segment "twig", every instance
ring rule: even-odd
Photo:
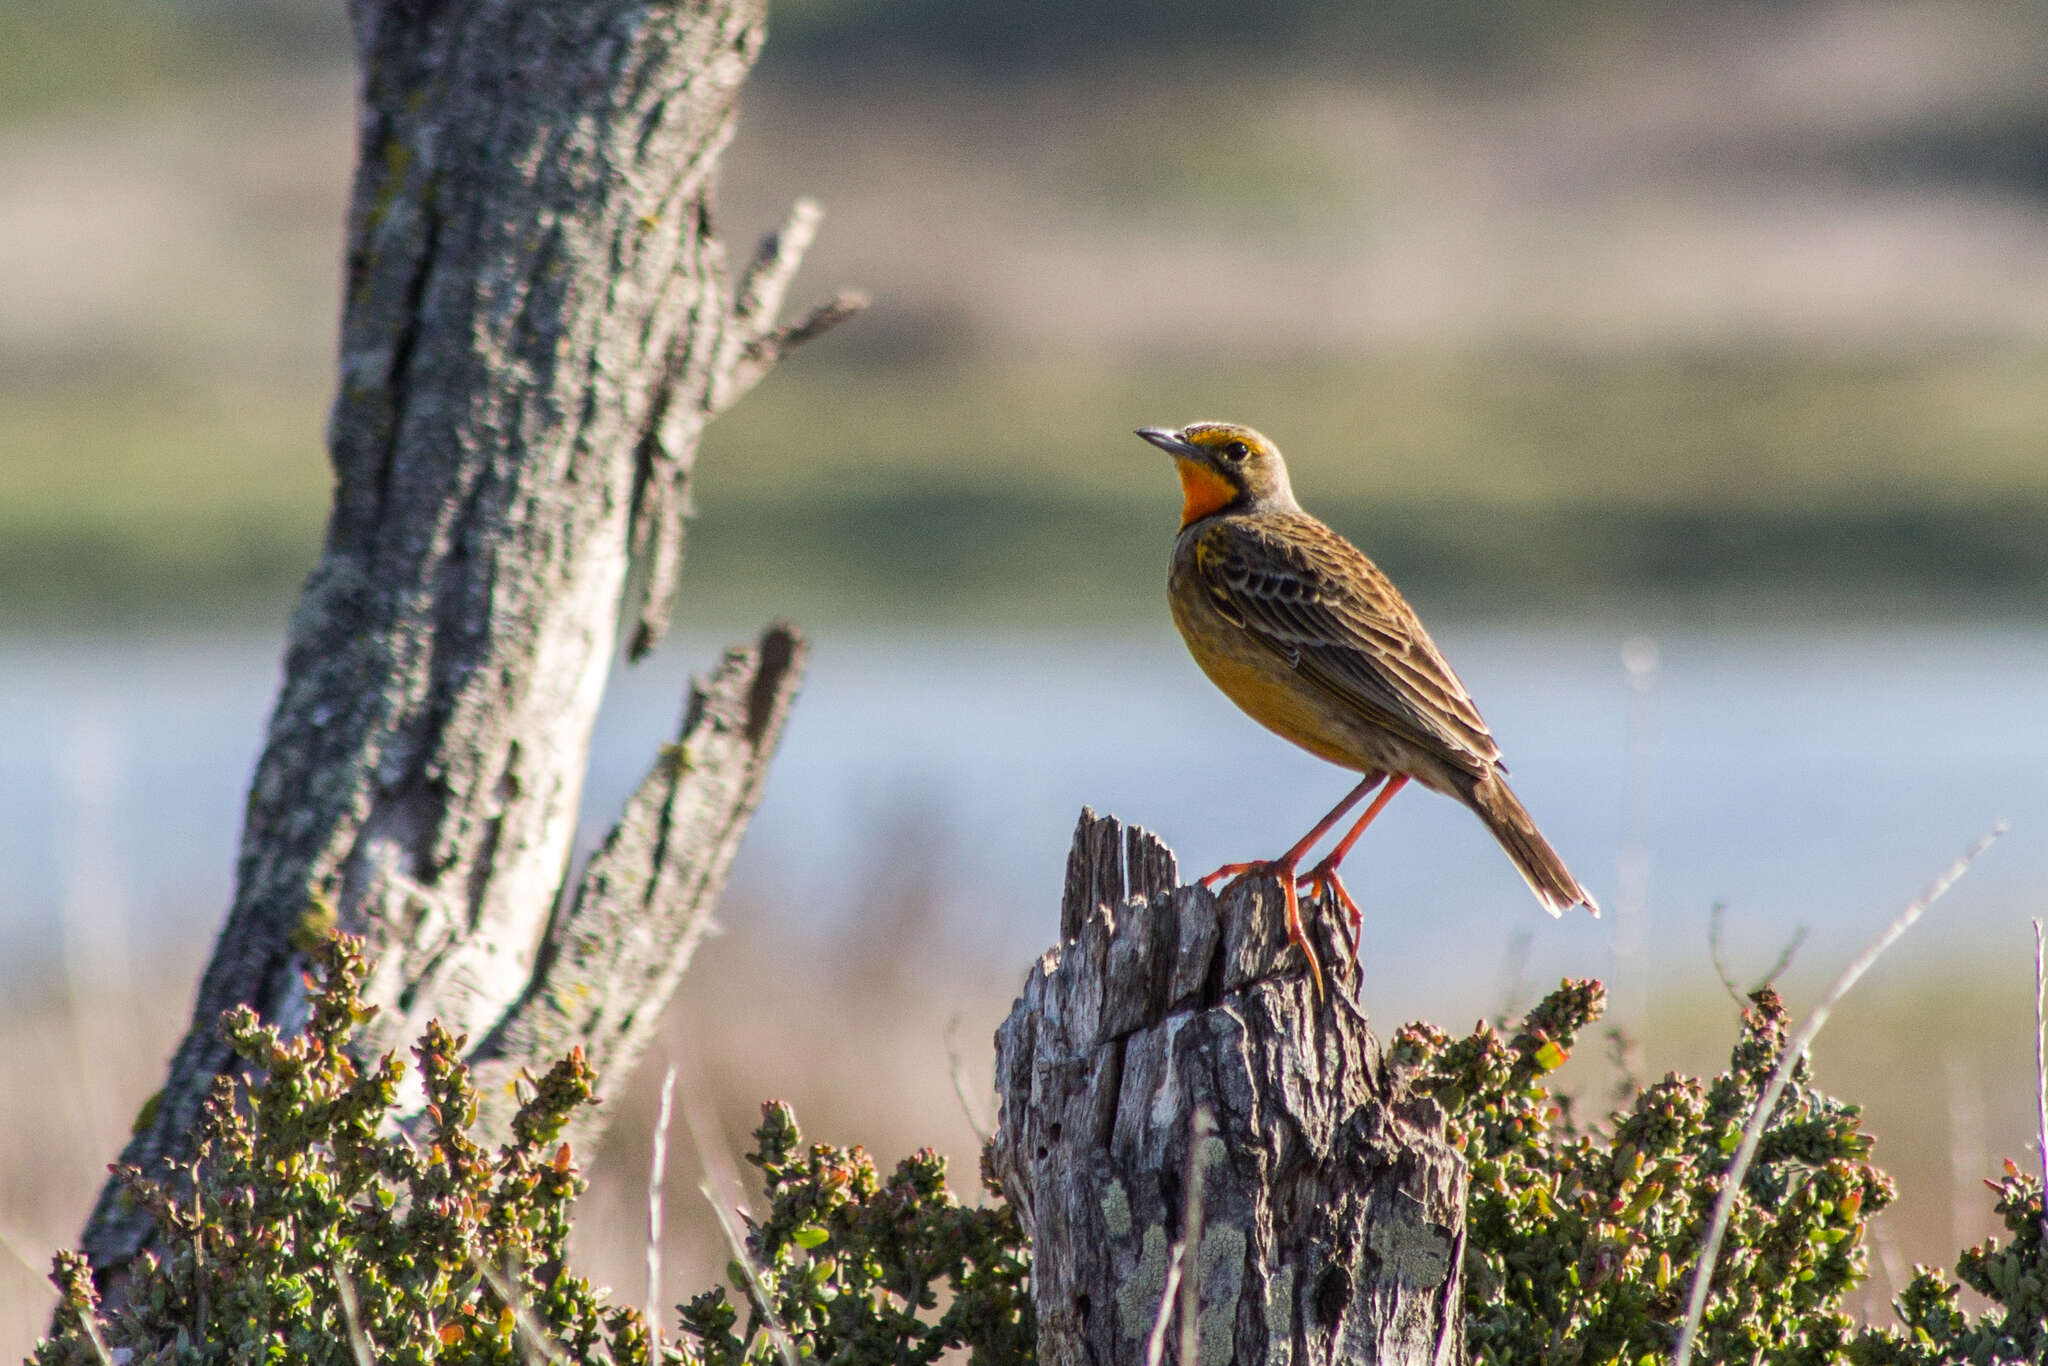
[[[1722,929],[1727,903],[1715,902],[1711,910],[1708,934],[1710,955],[1715,971],[1725,990],[1738,1006],[1746,1005],[1746,998],[1774,983],[1790,966],[1809,934],[1810,926],[1802,922],[1783,946],[1771,968],[1746,993],[1737,987],[1726,965],[1722,952]]]
[[[872,300],[860,291],[843,290],[816,306],[794,322],[767,330],[747,341],[709,394],[709,411],[714,414],[725,411],[768,373],[788,351],[821,335],[866,309]]]
[[[535,1317],[520,1295],[508,1274],[500,1274],[479,1260],[473,1259],[472,1264],[485,1281],[512,1312],[516,1328],[523,1334],[531,1347],[538,1350],[553,1366],[575,1366],[564,1347]]]
[[[374,1366],[374,1354],[372,1345],[361,1323],[357,1299],[353,1284],[338,1263],[332,1267],[338,1299],[344,1320],[352,1354],[358,1366]]]
[[[2042,1176],[2041,1196],[2043,1204],[2042,1225],[2044,1239],[2048,1239],[2048,942],[2044,942],[2044,927],[2041,918],[2033,921],[2036,944],[2035,970],[2036,984],[2035,1002],[2037,1090],[2037,1143]]]
[[[737,285],[732,312],[736,321],[757,336],[771,328],[781,309],[788,288],[814,240],[823,215],[818,202],[807,197],[795,200],[781,229],[761,239],[755,255]]]
[[[670,1128],[676,1069],[671,1063],[666,1070],[660,1093],[657,1117],[653,1133],[651,1162],[648,1186],[645,1311],[651,1329],[659,1340],[659,1307],[662,1265],[663,1201],[668,1134]]]
[[[785,352],[818,336],[868,307],[869,297],[857,291],[840,291],[790,324],[776,325],[788,288],[815,236],[823,212],[814,200],[798,199],[781,229],[763,238],[735,293],[713,385],[704,400],[706,413],[721,413],[758,382]]]
[[[985,1145],[991,1137],[991,1128],[981,1121],[971,1101],[963,1055],[957,1044],[957,1034],[963,1018],[956,1013],[947,1024],[944,1038],[947,1050],[952,1085],[966,1120],[979,1141]]]
[[[1711,962],[1717,976],[1730,998],[1739,1006],[1744,1004],[1743,997],[1726,966],[1722,953],[1722,929],[1727,907],[1725,902],[1717,901],[1711,906],[1708,930],[1708,944]]]
[[[1688,1366],[1701,1322],[1715,1265],[1735,1201],[1766,1126],[1796,1066],[1836,1006],[1883,953],[1964,875],[1976,858],[2007,830],[2000,820],[1955,861],[1930,886],[1900,912],[1843,971],[1786,1046],[1742,1134],[1741,1141],[1724,1177],[1694,1275],[1689,1307],[1673,1359],[1673,1366]]]
[[[1789,968],[1808,935],[1810,927],[1802,923],[1783,947],[1776,961],[1751,990],[1750,995],[1771,985]]]

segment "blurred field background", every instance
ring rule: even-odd
[[[672,1013],[667,1057],[736,1153],[762,1098],[790,1099],[811,1135],[895,1155],[934,1142],[971,1191],[994,1028],[1032,955],[1051,940],[1063,842],[1081,800],[1158,827],[1196,865],[1279,845],[1338,794],[1343,780],[1241,723],[1176,654],[1158,597],[1176,495],[1130,427],[1221,416],[1261,426],[1287,449],[1304,500],[1379,557],[1422,609],[1500,731],[1530,805],[1618,917],[1548,926],[1462,812],[1400,802],[1372,859],[1369,1006],[1383,1027],[1419,1014],[1452,1028],[1532,999],[1562,971],[1610,979],[1645,1073],[1714,1067],[1735,1025],[1706,953],[1709,907],[1723,899],[1730,971],[1748,986],[1802,923],[1813,930],[1784,980],[1799,1009],[1860,941],[1996,815],[2015,831],[1845,1007],[1817,1050],[1824,1083],[1863,1103],[1904,1196],[1879,1237],[1874,1311],[1915,1260],[1944,1262],[1987,1226],[1979,1179],[2032,1143],[2029,917],[2048,910],[2048,212],[2048,11],[2027,2],[1480,5],[1476,0],[1000,6],[795,0],[781,5],[726,168],[723,229],[738,247],[809,193],[829,215],[804,284],[873,290],[872,314],[794,360],[711,432],[703,454],[679,645],[617,684],[586,803],[595,833],[673,720],[684,673],[767,614],[789,614],[819,634],[818,663],[727,907]],[[273,685],[282,624],[321,531],[339,233],[352,138],[342,6],[311,0],[49,0],[0,8],[0,977],[0,1352],[24,1350],[47,1314],[47,1252],[69,1238],[176,1033],[228,886],[241,793]],[[638,1295],[644,1172],[660,1061],[609,1089],[620,1112],[578,1234],[599,1277]],[[722,1264],[681,1125],[672,1166],[668,1298],[700,1289]],[[1564,1076],[1597,1109],[1614,1073],[1591,1040]]]

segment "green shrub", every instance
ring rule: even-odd
[[[804,1147],[789,1107],[769,1103],[749,1161],[762,1169],[770,1210],[746,1240],[752,1266],[730,1265],[733,1285],[747,1294],[749,1320],[744,1337],[733,1332],[738,1313],[717,1287],[699,1296],[683,1309],[683,1326],[697,1340],[688,1358],[712,1366],[771,1366],[781,1360],[774,1338],[779,1335],[803,1358],[855,1366],[914,1366],[963,1348],[976,1366],[1033,1361],[1035,1333],[1028,1292],[1029,1252],[1018,1222],[984,1165],[983,1179],[993,1203],[979,1208],[959,1206],[946,1189],[945,1160],[929,1148],[903,1161],[885,1183],[861,1148]],[[941,1289],[951,1301],[935,1318]]]
[[[1600,1129],[1580,1128],[1540,1083],[1604,1005],[1599,983],[1567,982],[1534,1009],[1512,1040],[1487,1027],[1454,1042],[1426,1025],[1409,1025],[1396,1036],[1390,1055],[1415,1086],[1445,1104],[1452,1137],[1470,1163],[1466,1304],[1469,1343],[1475,1362],[1660,1360],[1671,1351],[1722,1174],[1786,1041],[1783,1005],[1768,987],[1753,996],[1727,1071],[1707,1083],[1674,1074],[1638,1092],[1631,1109]],[[1856,1331],[1841,1302],[1864,1275],[1866,1221],[1894,1197],[1891,1181],[1868,1162],[1869,1139],[1859,1131],[1857,1110],[1814,1091],[1803,1061],[1770,1121],[1736,1203],[1703,1321],[1699,1350],[1703,1361],[1817,1363],[1835,1360]]]
[[[1437,1098],[1470,1165],[1465,1302],[1468,1347],[1475,1363],[1656,1363],[1670,1359],[1725,1168],[1786,1043],[1788,1019],[1781,1000],[1768,986],[1752,995],[1726,1072],[1705,1082],[1674,1074],[1634,1093],[1631,1107],[1599,1126],[1580,1126],[1542,1084],[1605,1005],[1599,983],[1567,981],[1535,1008],[1511,1038],[1485,1026],[1457,1041],[1424,1024],[1398,1032],[1388,1054],[1410,1085]],[[2009,1164],[1997,1207],[2014,1239],[1963,1253],[1957,1273],[1994,1306],[1975,1320],[1956,1309],[1957,1285],[1923,1268],[1899,1299],[1901,1326],[1859,1326],[1842,1305],[1865,1276],[1867,1221],[1894,1197],[1891,1180],[1869,1162],[1871,1140],[1860,1131],[1858,1109],[1819,1093],[1802,1058],[1768,1123],[1733,1210],[1696,1346],[1695,1361],[1790,1366],[2026,1362],[2048,1361],[2048,1263],[2043,1262],[2041,1186]]]
[[[345,1048],[368,1012],[358,996],[365,967],[353,942],[335,939],[317,951],[309,1029],[288,1043],[244,1010],[229,1013],[221,1030],[252,1076],[220,1081],[205,1111],[194,1159],[161,1179],[124,1171],[128,1193],[155,1216],[163,1249],[134,1266],[123,1307],[99,1306],[84,1258],[61,1253],[54,1276],[63,1294],[54,1335],[35,1350],[36,1366],[235,1362],[356,1366],[359,1349],[379,1363],[700,1363],[704,1366],[776,1366],[793,1359],[867,1366],[921,1366],[953,1353],[981,1366],[1021,1366],[1034,1360],[1028,1249],[1016,1217],[984,1173],[989,1203],[963,1207],[947,1190],[944,1161],[927,1149],[883,1177],[862,1149],[803,1145],[791,1110],[771,1102],[754,1137],[767,1203],[729,1279],[681,1308],[681,1338],[664,1342],[633,1307],[615,1306],[566,1266],[571,1203],[583,1184],[560,1132],[597,1081],[578,1053],[531,1086],[509,1143],[490,1155],[470,1137],[476,1105],[456,1040],[432,1024],[415,1053],[429,1106],[412,1137],[388,1123],[405,1067],[392,1057],[360,1069]],[[1605,1005],[1598,983],[1565,981],[1511,1033],[1484,1026],[1459,1039],[1418,1023],[1398,1031],[1388,1051],[1396,1077],[1437,1101],[1470,1168],[1464,1315],[1475,1363],[1653,1363],[1668,1360],[1727,1160],[1786,1042],[1786,1011],[1769,988],[1753,995],[1727,1070],[1706,1082],[1676,1075],[1632,1092],[1628,1110],[1583,1126],[1544,1083]],[[1995,1192],[2010,1238],[1963,1253],[1956,1276],[1991,1303],[1981,1315],[1959,1309],[1959,1283],[1923,1268],[1900,1295],[1898,1326],[1859,1327],[1842,1307],[1865,1273],[1867,1222],[1894,1194],[1851,1107],[1817,1091],[1803,1061],[1771,1119],[1734,1209],[1699,1341],[1700,1362],[1929,1366],[2048,1361],[2048,1278],[2040,1182],[2009,1165]]]
[[[468,1136],[477,1106],[456,1039],[433,1023],[414,1052],[427,1102],[424,1124],[412,1138],[386,1124],[406,1068],[390,1055],[364,1070],[351,1060],[346,1043],[371,1013],[359,998],[366,967],[353,940],[331,939],[317,951],[307,1031],[288,1043],[244,1006],[223,1016],[220,1032],[256,1079],[219,1079],[201,1121],[195,1157],[160,1180],[128,1168],[120,1173],[129,1195],[153,1213],[165,1251],[145,1254],[132,1270],[124,1307],[102,1315],[84,1257],[60,1253],[54,1277],[62,1293],[55,1333],[33,1355],[37,1366],[103,1366],[102,1345],[134,1366],[263,1363],[356,1366],[357,1343],[378,1363],[520,1363],[540,1336],[581,1361],[627,1363],[654,1361],[652,1338],[637,1309],[611,1306],[564,1262],[571,1203],[584,1184],[559,1136],[570,1115],[592,1097],[595,1077],[578,1051],[533,1085],[515,1120],[515,1140],[489,1155]]]
[[[769,1104],[751,1160],[763,1170],[771,1206],[747,1241],[754,1274],[733,1265],[750,1318],[744,1339],[722,1290],[699,1296],[682,1313],[690,1340],[660,1342],[636,1308],[613,1305],[566,1266],[571,1204],[584,1184],[560,1135],[572,1112],[592,1099],[596,1078],[578,1051],[534,1085],[514,1122],[515,1140],[489,1155],[469,1135],[477,1109],[458,1040],[433,1023],[415,1052],[428,1104],[422,1129],[411,1138],[388,1123],[406,1067],[389,1055],[365,1071],[346,1052],[354,1030],[371,1015],[359,997],[366,968],[354,940],[332,938],[316,947],[309,1028],[289,1043],[243,1008],[224,1016],[221,1033],[254,1076],[220,1080],[205,1109],[194,1157],[159,1180],[125,1169],[126,1192],[154,1215],[165,1251],[139,1259],[122,1309],[103,1313],[84,1257],[60,1253],[53,1276],[61,1291],[55,1335],[36,1348],[35,1366],[101,1366],[117,1352],[132,1366],[268,1363],[356,1366],[358,1346],[378,1363],[518,1363],[550,1358],[585,1363],[780,1363],[783,1343],[805,1358],[848,1363],[924,1363],[961,1347],[980,1363],[1028,1361],[1033,1343],[1024,1241],[1008,1206],[962,1207],[947,1191],[944,1160],[928,1150],[904,1161],[886,1182],[861,1149],[802,1148],[792,1113]]]

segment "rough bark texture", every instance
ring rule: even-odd
[[[698,941],[703,937],[742,830],[756,803],[801,667],[802,643],[787,627],[776,626],[751,650],[732,650],[712,679],[694,685],[677,741],[663,750],[599,852],[588,863],[567,912],[551,927],[526,995],[469,1057],[480,1096],[479,1121],[504,1127],[515,1110],[513,1081],[525,1070],[581,1046],[600,1075],[624,1075],[649,1041]],[[572,1140],[587,1137],[600,1112],[585,1108],[570,1131]]]
[[[1001,1125],[994,1144],[997,1169],[1032,1238],[1039,1360],[1049,1366],[1145,1363],[1188,1212],[1191,1148],[1202,1165],[1198,1246],[1177,1260],[1195,1283],[1194,1359],[1211,1365],[1462,1362],[1461,1283],[1466,1175],[1433,1102],[1394,1093],[1363,1015],[1349,998],[1357,976],[1333,932],[1336,915],[1312,915],[1333,994],[1317,1002],[1301,955],[1287,946],[1275,881],[1239,882],[1220,901],[1198,885],[1178,885],[1173,855],[1147,832],[1083,811],[1069,863],[1061,946],[1042,957],[997,1039]],[[1177,1310],[1160,1359],[1181,1360]],[[1198,1111],[1214,1119],[1214,1134],[1193,1142]]]
[[[703,425],[765,373],[778,354],[859,307],[844,297],[783,328],[775,315],[818,215],[802,204],[729,294],[709,212],[711,173],[732,129],[734,97],[763,39],[763,0],[352,0],[360,70],[359,161],[348,225],[339,387],[328,429],[336,492],[324,547],[291,626],[282,689],[249,798],[234,902],[167,1080],[122,1158],[143,1167],[179,1152],[212,1078],[228,1061],[213,1022],[236,1002],[289,1026],[302,1014],[301,963],[289,940],[315,907],[366,938],[376,964],[367,1052],[403,1047],[431,1015],[483,1045],[477,1060],[508,1074],[579,1042],[618,1071],[628,1067],[687,956],[753,801],[795,684],[799,649],[791,632],[776,628],[694,694],[681,741],[650,777],[551,932],[577,823],[587,744],[625,616],[634,655],[656,643],[674,597],[693,458]],[[85,1231],[86,1249],[107,1280],[140,1250],[149,1225],[109,1186]]]

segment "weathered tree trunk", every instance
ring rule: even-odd
[[[683,728],[576,889],[563,895],[592,726],[626,616],[635,656],[652,648],[673,604],[693,458],[703,425],[765,373],[778,354],[859,307],[844,297],[783,328],[775,320],[817,212],[802,204],[729,295],[709,213],[712,172],[732,129],[734,97],[762,41],[764,0],[351,0],[361,75],[359,160],[349,217],[338,392],[328,429],[336,492],[325,544],[291,626],[282,689],[248,802],[235,899],[168,1077],[122,1158],[144,1167],[179,1153],[214,1075],[229,1062],[214,1021],[237,1002],[289,1026],[304,1009],[295,930],[331,916],[369,941],[379,1016],[363,1041],[369,1053],[406,1045],[430,1015],[469,1036],[488,1081],[581,1044],[619,1075],[630,1066],[688,957],[753,804],[799,674],[801,644],[778,627],[692,692]],[[84,1234],[101,1279],[116,1282],[150,1227],[109,1185]],[[509,1119],[510,1087],[486,1085],[485,1133]]]
[[[1319,936],[1333,994],[1318,1002],[1300,956],[1286,944],[1275,881],[1242,881],[1219,900],[1197,885],[1177,885],[1174,856],[1148,833],[1084,811],[1069,862],[1060,945],[1041,959],[997,1039],[1001,1124],[995,1140],[995,1165],[1032,1238],[1039,1360],[1049,1366],[1136,1366],[1158,1338],[1160,1359],[1211,1364],[1461,1363],[1465,1173],[1433,1101],[1396,1094],[1351,992],[1357,975],[1333,933]],[[1182,1322],[1169,1271],[1192,1280],[1193,1323]],[[1192,1251],[1181,1246],[1191,1220],[1200,1230]],[[1197,1136],[1198,1113],[1215,1126]]]

